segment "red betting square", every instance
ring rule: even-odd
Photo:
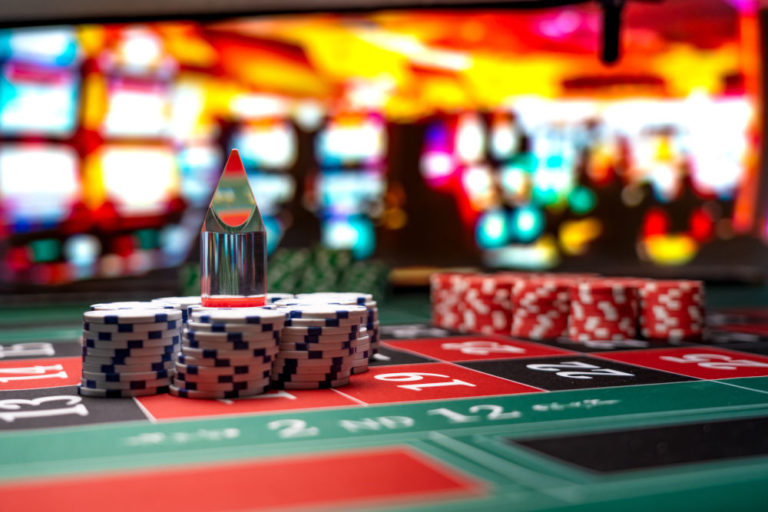
[[[293,410],[313,409],[327,407],[358,406],[356,402],[344,395],[331,390],[276,390],[252,397],[229,400],[204,400],[181,398],[166,394],[142,397],[137,398],[149,414],[158,420],[199,417],[218,416],[236,414],[240,415]]]
[[[743,377],[768,376],[768,358],[751,354],[747,354],[716,348],[701,346],[690,348],[676,348],[599,353],[592,356],[600,357],[703,379],[719,379]]]
[[[355,376],[348,385],[338,390],[367,404],[375,404],[488,396],[540,392],[540,389],[483,373],[459,366],[446,363],[429,363],[372,367],[368,372]]]
[[[82,363],[80,357],[29,359],[0,362],[0,391],[45,388],[76,385],[80,383]]]
[[[414,505],[480,497],[488,493],[483,483],[407,447],[387,447],[323,453],[304,454],[221,462],[168,462],[168,466],[143,470],[103,471],[66,477],[34,479],[26,482],[0,485],[0,502],[5,510],[76,510],[80,512],[122,512],[168,510],[195,512],[262,510],[356,510],[398,505]]]
[[[518,340],[512,340],[498,336],[475,335],[462,337],[433,339],[423,339],[388,341],[385,343],[398,349],[409,351],[444,361],[468,361],[492,359],[502,359],[556,355],[573,354],[573,352],[536,343]]]

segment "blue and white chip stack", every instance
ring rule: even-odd
[[[113,398],[150,395],[168,392],[171,380],[173,359],[180,343],[181,312],[166,305],[134,302],[122,303],[98,304],[91,306],[92,310],[85,313],[82,341],[82,374],[79,392],[84,396]]]
[[[367,371],[370,357],[377,353],[380,347],[378,310],[376,302],[371,294],[354,292],[320,292],[322,293],[298,294],[295,301],[318,302],[349,305],[362,305],[366,307],[367,313],[365,324],[361,331],[361,338],[367,338],[363,340],[359,340],[358,353],[356,361],[356,367],[353,371],[353,375]],[[366,345],[370,348],[365,349]]]
[[[269,385],[273,361],[279,349],[280,334],[286,320],[287,311],[267,308],[209,308],[194,306],[191,310],[190,318],[182,335],[181,349],[175,364],[176,375],[170,389],[171,394],[185,398],[226,399],[251,396],[263,393]]]
[[[273,387],[280,389],[317,389],[338,387],[348,384],[357,350],[360,331],[365,322],[367,311],[364,306],[279,301],[276,307],[287,309],[289,318],[282,331],[280,343],[280,350],[275,359],[272,377]]]

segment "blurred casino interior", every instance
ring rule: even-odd
[[[0,286],[16,290],[175,269],[195,259],[201,220],[229,148],[239,148],[268,231],[268,251],[316,246],[349,251],[357,262],[375,258],[396,268],[470,266],[496,269],[633,271],[648,274],[672,272],[736,279],[763,274],[766,258],[766,184],[760,156],[762,141],[761,19],[754,2],[733,0],[628,3],[624,17],[622,59],[610,67],[599,60],[600,12],[593,3],[531,10],[402,10],[357,14],[324,13],[197,21],[176,20],[123,24],[86,24],[3,29],[0,38]]]

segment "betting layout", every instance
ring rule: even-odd
[[[759,313],[712,314],[712,343],[672,343],[641,340],[575,342],[564,339],[542,342],[497,335],[465,334],[425,325],[388,326],[368,370],[340,389],[308,390],[277,389],[251,398],[232,400],[182,400],[168,394],[121,399],[99,399],[78,395],[80,347],[73,341],[4,344],[0,366],[0,429],[0,496],[5,504],[26,504],[28,510],[65,502],[71,494],[97,488],[106,495],[127,488],[135,490],[117,508],[136,509],[148,494],[193,509],[245,508],[267,503],[273,506],[328,505],[354,508],[366,504],[416,507],[424,503],[440,503],[442,508],[507,507],[513,497],[521,510],[565,506],[603,500],[615,507],[650,499],[671,504],[680,495],[690,503],[718,504],[707,489],[731,485],[747,507],[761,496],[768,470],[763,432],[768,412],[768,321]],[[199,484],[199,491],[165,497],[158,482],[176,479]],[[297,493],[285,488],[289,474],[308,483]],[[372,476],[352,489],[342,477],[360,473]],[[247,497],[237,490],[246,480],[257,487]]]

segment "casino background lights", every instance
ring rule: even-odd
[[[484,265],[501,268],[563,268],[611,263],[652,267],[723,263],[733,240],[748,239],[763,248],[765,225],[759,192],[764,180],[757,163],[762,127],[758,121],[758,24],[748,5],[711,0],[699,2],[693,16],[688,0],[669,4],[630,3],[626,11],[624,59],[609,69],[597,60],[598,13],[591,4],[531,11],[397,11],[345,16],[326,14],[254,18],[209,23],[163,22],[134,25],[86,25],[1,31],[0,44],[0,273],[3,282],[51,284],[83,279],[137,274],[182,263],[195,247],[200,221],[228,149],[239,147],[268,230],[268,250],[319,244],[352,251],[355,258],[384,257],[396,265]]]

